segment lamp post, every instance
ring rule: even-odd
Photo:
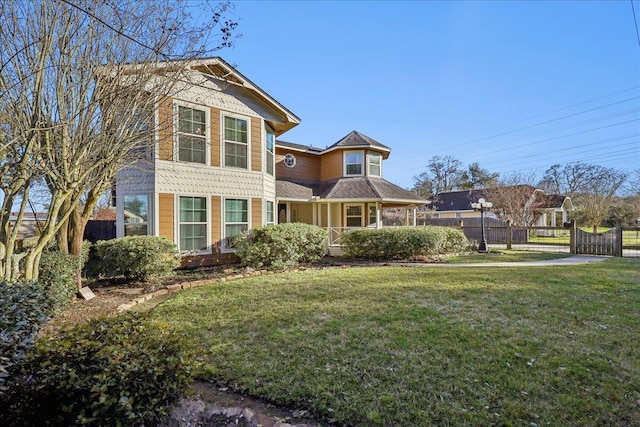
[[[479,245],[478,252],[481,253],[488,253],[488,248],[485,236],[484,221],[484,212],[491,209],[492,206],[492,202],[487,202],[484,198],[480,198],[477,202],[472,203],[471,206],[475,211],[480,211],[481,215],[481,241]]]

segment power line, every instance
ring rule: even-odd
[[[574,113],[533,124],[493,135],[464,142],[454,145],[443,144],[450,150],[501,136],[514,133],[553,122],[576,116],[612,106],[639,99],[640,96],[635,96],[625,99]],[[533,119],[586,104],[634,90],[639,88],[640,86],[636,86],[631,88],[620,91],[566,107],[556,110],[552,112],[532,117]],[[390,159],[388,162],[393,163],[408,159],[412,159],[421,153],[415,153],[407,157]],[[524,119],[512,123],[512,124],[500,126],[490,130],[495,130],[513,125],[513,124],[525,122],[531,119]],[[478,135],[479,133],[474,134]]]
[[[636,16],[635,11],[633,0],[630,0],[632,11],[634,21],[635,29],[637,37],[638,44],[640,47],[640,33],[638,29],[638,25]]]

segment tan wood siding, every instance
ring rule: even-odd
[[[211,235],[213,248],[214,252],[219,251],[221,247],[221,231],[222,223],[221,200],[221,196],[211,196]]]
[[[324,181],[341,178],[343,175],[343,150],[336,150],[323,155],[321,158],[321,180]]]
[[[160,102],[159,109],[159,158],[163,160],[173,161],[173,107],[172,98],[167,97]]]
[[[251,157],[251,170],[254,171],[258,171],[258,172],[262,170],[262,123],[261,118],[251,117],[251,124],[250,122],[251,130],[251,139],[250,143]]]
[[[174,215],[175,211],[174,206],[174,194],[160,193],[159,198],[158,215],[159,213],[159,236],[164,237],[174,242],[174,228],[175,220]]]
[[[285,149],[277,148],[276,153],[276,177],[279,179],[288,179],[300,182],[318,182],[320,179],[320,157],[316,155],[305,153],[289,151]],[[293,154],[297,161],[293,167],[289,167],[284,164],[284,158],[287,153]]]
[[[221,121],[220,110],[211,106],[210,111],[210,128],[211,162],[211,166],[218,167],[220,166],[221,144]]]
[[[259,198],[252,198],[251,201],[252,205],[251,209],[252,221],[252,227],[260,227],[263,225],[262,218],[262,207],[263,201]]]

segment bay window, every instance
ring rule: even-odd
[[[207,245],[207,201],[205,197],[179,197],[179,251],[196,251],[206,249]]]
[[[243,119],[229,116],[224,116],[224,166],[247,169],[248,165],[248,121]]]

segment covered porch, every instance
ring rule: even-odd
[[[329,235],[328,240],[330,255],[341,255],[340,236],[347,230],[357,228],[383,228],[383,213],[386,208],[403,208],[404,224],[416,226],[417,208],[429,203],[414,194],[382,179],[361,177],[359,178],[345,178],[321,185],[307,185],[283,181],[277,188],[278,223],[301,222],[318,226],[326,229]]]

